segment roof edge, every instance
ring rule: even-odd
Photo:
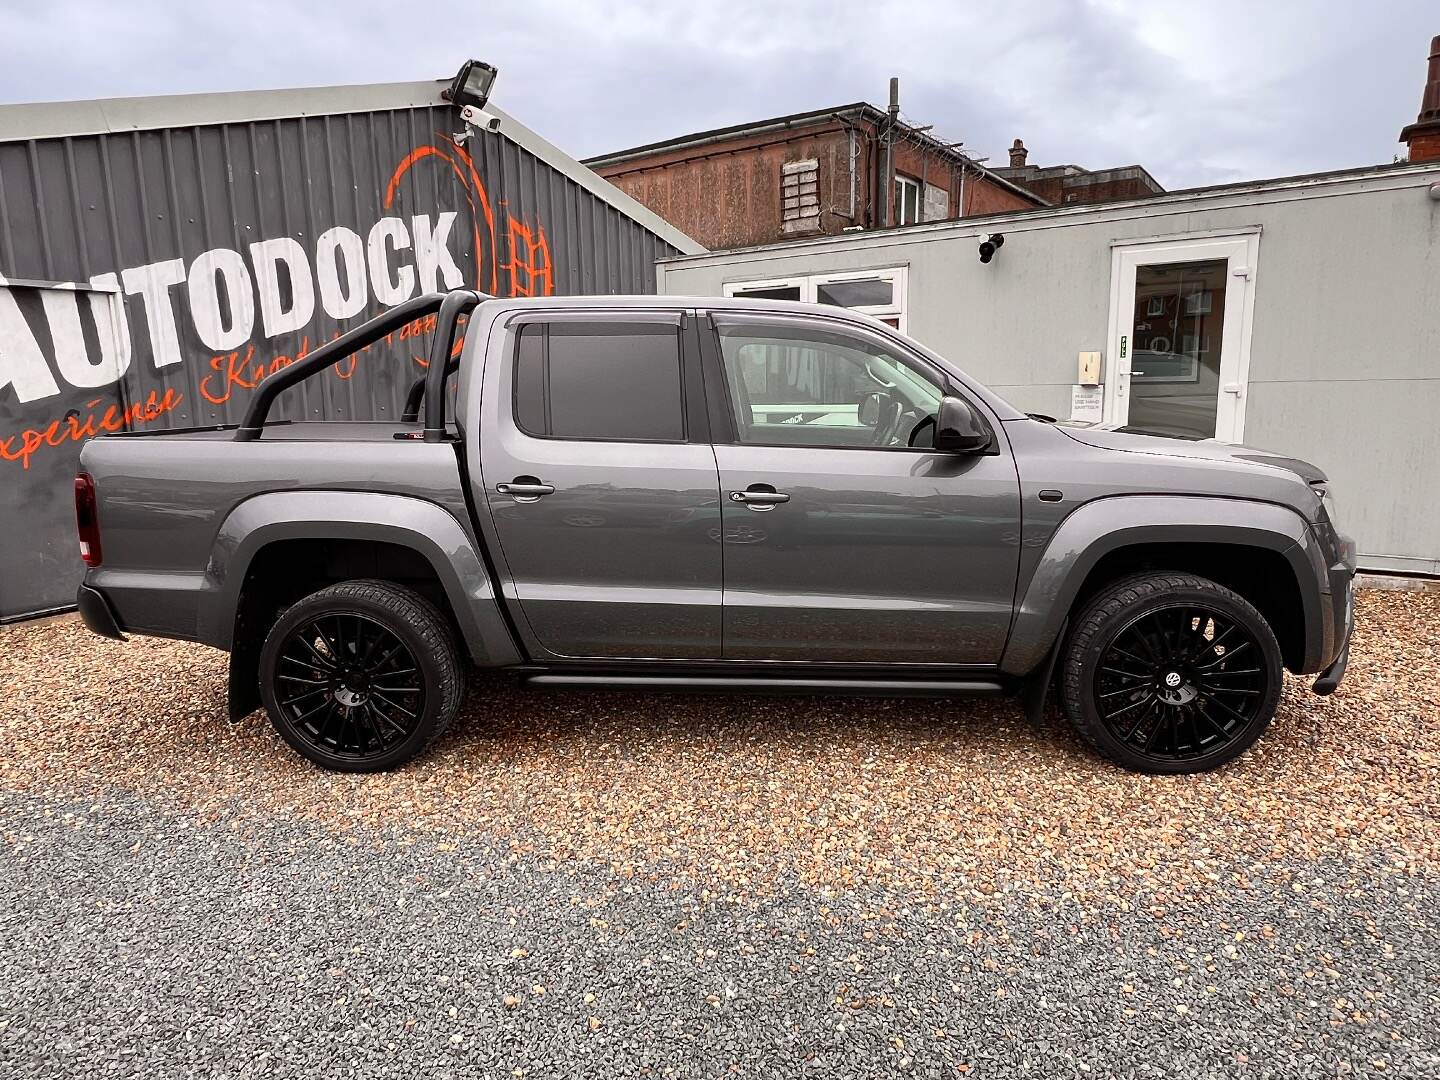
[[[582,164],[592,168],[601,168],[641,160],[652,155],[720,142],[730,138],[792,128],[839,118],[857,117],[879,123],[887,114],[877,106],[861,101],[681,135],[669,139],[583,159]],[[1040,207],[1051,206],[1044,198],[981,164],[963,152],[907,124],[907,128],[929,145],[929,149],[964,165],[987,180]]]
[[[997,227],[1020,227],[1033,222],[1039,227],[1062,225],[1073,218],[1098,217],[1151,210],[1173,213],[1181,212],[1176,205],[1192,200],[1311,191],[1346,184],[1393,180],[1392,188],[1417,187],[1440,175],[1440,160],[1430,162],[1385,164],[1177,190],[1141,198],[1099,203],[1070,204],[997,212],[944,221],[809,237],[767,244],[712,251],[698,255],[695,259],[718,258],[741,255],[797,253],[820,246],[888,240],[909,241],[940,233],[981,233]],[[669,256],[657,260],[657,264],[684,264],[691,256]]]
[[[439,93],[449,80],[420,81],[47,102],[0,105],[0,143],[144,131],[175,127],[216,125],[446,105]],[[686,255],[702,254],[706,248],[492,103],[486,109],[502,118],[500,134]]]
[[[689,133],[654,142],[582,159],[584,164],[591,167],[617,164],[643,157],[662,151],[676,149],[692,143],[700,143],[759,131],[798,125],[809,122],[829,119],[837,115],[870,114],[877,119],[884,116],[877,107],[862,101],[828,108],[818,109]]]

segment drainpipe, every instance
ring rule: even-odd
[[[889,91],[888,121],[885,136],[885,149],[883,183],[883,210],[882,223],[887,227],[894,225],[894,189],[895,185],[894,138],[899,112],[899,77],[891,77]]]

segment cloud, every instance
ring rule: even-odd
[[[1213,0],[1201,6],[1121,0],[964,3],[735,0],[725,3],[661,5],[633,0],[588,4],[541,0],[506,5],[408,6],[365,0],[223,4],[198,0],[56,0],[43,4],[0,0],[0,101],[23,101],[441,78],[473,54],[501,67],[495,100],[575,156],[586,156],[720,126],[865,99],[883,104],[890,75],[899,75],[906,116],[1000,164],[1013,137],[1025,138],[1034,164],[1144,165],[1170,188],[1385,162],[1401,149],[1395,137],[1418,109],[1429,39],[1440,27],[1428,0],[1406,0],[1365,6],[1327,0],[1265,3]]]

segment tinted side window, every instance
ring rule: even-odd
[[[522,326],[517,349],[514,390],[517,425],[528,434],[558,438],[639,441],[683,441],[685,437],[679,328],[673,324],[557,322]]]
[[[547,433],[549,425],[546,413],[544,342],[544,325],[531,323],[520,327],[515,373],[515,416],[518,426],[525,431],[538,434]]]
[[[936,413],[944,391],[935,378],[869,338],[824,330],[802,322],[721,319],[716,320],[738,441],[766,445],[888,448],[925,446],[926,430],[921,424]]]

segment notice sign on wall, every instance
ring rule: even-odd
[[[1070,421],[1097,424],[1101,423],[1103,411],[1103,387],[1099,385],[1090,386],[1077,384],[1072,386]]]

